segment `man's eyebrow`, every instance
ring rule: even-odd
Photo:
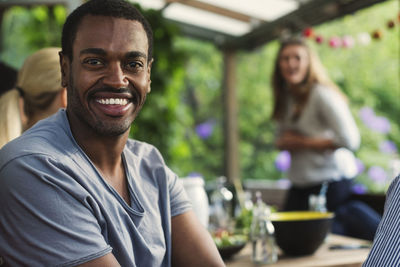
[[[134,58],[141,57],[145,59],[147,58],[147,55],[144,53],[137,51],[132,51],[125,54],[126,59],[127,58]]]
[[[91,54],[104,55],[102,56],[106,55],[106,51],[100,48],[87,48],[85,49],[84,49],[80,51],[80,55],[87,54]]]
[[[104,56],[108,53],[106,51],[100,48],[87,48],[80,51],[80,55],[87,54],[95,54]],[[130,51],[132,52],[127,52],[125,55],[126,58],[134,58],[141,57],[145,59],[147,58],[147,55],[145,53],[138,51]]]

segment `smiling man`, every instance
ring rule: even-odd
[[[60,61],[62,72],[62,84],[68,90],[68,107],[53,116],[38,123],[24,135],[0,149],[0,266],[212,266],[224,265],[210,236],[197,220],[179,179],[165,164],[159,152],[151,145],[128,138],[131,125],[141,109],[150,90],[152,58],[152,31],[146,20],[131,4],[121,0],[91,0],[77,8],[67,19],[63,29]]]

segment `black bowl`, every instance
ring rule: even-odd
[[[320,247],[330,230],[334,215],[333,213],[326,212],[304,211],[291,211],[289,212],[277,212],[271,214],[271,220],[274,226],[276,243],[286,255],[299,256],[312,254]]]
[[[221,256],[224,260],[228,259],[237,253],[245,247],[246,243],[240,243],[242,244],[237,244],[229,246],[223,247],[218,248],[218,250]]]

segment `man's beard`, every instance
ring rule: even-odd
[[[97,134],[101,136],[119,136],[129,131],[131,125],[134,119],[137,115],[143,104],[145,100],[146,96],[141,97],[137,90],[129,90],[129,91],[133,96],[132,101],[136,109],[134,116],[131,121],[127,119],[122,121],[117,118],[115,123],[108,121],[103,121],[101,118],[97,117],[95,113],[91,112],[85,108],[80,97],[79,98],[78,90],[73,81],[72,76],[69,82],[70,86],[67,92],[68,105],[68,109],[79,119],[95,132]],[[116,89],[110,88],[104,88],[99,91],[116,91]],[[90,93],[88,97],[89,98],[94,93]],[[127,90],[129,89],[120,89],[123,90]]]

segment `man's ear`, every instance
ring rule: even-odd
[[[62,101],[60,101],[61,107],[65,108],[67,105],[67,91],[65,87],[61,90],[60,96],[60,100]]]
[[[69,63],[69,58],[60,51],[59,54],[60,65],[61,73],[61,86],[63,87],[67,87],[68,85],[69,66],[70,62]]]
[[[152,58],[148,64],[147,74],[148,78],[147,93],[150,93],[151,89],[151,70],[154,59]]]

